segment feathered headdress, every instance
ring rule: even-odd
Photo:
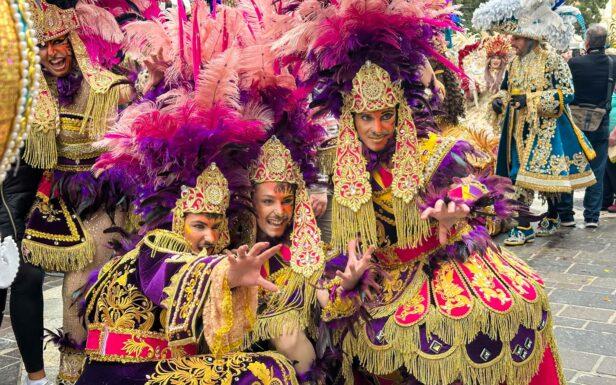
[[[248,202],[250,185],[247,172],[250,161],[256,157],[260,144],[266,138],[262,122],[243,119],[238,112],[220,103],[208,108],[200,107],[194,100],[182,98],[179,104],[165,105],[163,100],[156,104],[150,102],[132,106],[125,110],[116,125],[99,144],[111,150],[102,154],[94,167],[97,172],[105,171],[112,172],[118,180],[124,181],[125,187],[135,198],[135,211],[143,221],[142,233],[157,228],[171,228],[174,217],[173,210],[184,189],[197,185],[197,178],[214,162],[227,180],[231,203],[230,214],[234,214]]]
[[[566,16],[572,10],[567,8],[559,11],[565,0],[489,0],[478,7],[474,12],[472,22],[475,29],[488,30],[549,42],[558,51],[566,50],[575,31],[574,23],[578,20],[575,16],[570,17]]]
[[[387,71],[393,82],[399,82],[403,85],[405,96],[411,106],[416,106],[419,100],[423,99],[425,87],[420,81],[421,69],[426,63],[428,57],[437,58],[454,70],[459,70],[435,50],[431,43],[437,29],[448,28],[459,29],[450,18],[449,7],[439,12],[434,10],[436,2],[415,2],[399,1],[387,2],[379,0],[361,1],[348,0],[313,13],[310,18],[286,34],[275,46],[281,55],[291,58],[301,58],[304,54],[307,58],[301,65],[301,76],[306,83],[315,85],[312,106],[322,113],[333,113],[336,117],[340,117],[343,101],[343,94],[350,91],[354,76],[367,61],[374,63]]]
[[[506,58],[512,53],[512,49],[509,40],[506,36],[501,34],[497,34],[497,35],[486,37],[483,42],[483,47],[486,52],[486,57],[500,56]]]

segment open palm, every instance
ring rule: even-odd
[[[336,274],[342,281],[341,286],[346,290],[352,290],[356,287],[364,272],[372,266],[372,255],[375,249],[375,246],[370,246],[366,251],[362,253],[357,249],[358,241],[357,239],[349,241],[348,246],[348,260],[344,272],[338,270]],[[359,257],[358,254],[362,254]]]
[[[258,242],[250,250],[246,244],[237,249],[237,254],[227,251],[227,258],[230,264],[227,276],[230,288],[241,287],[259,286],[268,291],[277,291],[278,289],[275,284],[267,280],[261,276],[261,268],[263,264],[280,250],[281,244],[268,249],[269,243],[265,242]]]

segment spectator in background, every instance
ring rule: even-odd
[[[603,183],[608,153],[609,119],[614,83],[612,79],[608,79],[610,62],[605,52],[607,37],[607,29],[599,24],[593,24],[588,29],[585,42],[586,55],[571,58],[568,63],[573,77],[575,97],[571,105],[590,105],[608,109],[597,130],[585,132],[597,155],[595,159],[591,161],[591,166],[597,180],[596,184],[586,188],[583,204],[585,224],[587,228],[598,228],[599,216],[603,201]],[[573,194],[563,194],[558,205],[561,213],[562,226],[571,227],[575,226],[573,207]],[[613,77],[616,76],[616,57],[612,60],[613,72]],[[611,89],[607,94],[608,82]]]
[[[616,164],[606,160],[606,167],[604,180],[603,201],[602,209],[610,212],[611,213],[616,213],[616,206],[614,203],[614,199],[616,195]],[[610,147],[616,146],[616,130],[614,130],[616,126],[616,93],[613,93],[611,101],[612,105],[612,109],[610,113],[609,122],[609,129],[610,133],[609,142]],[[616,49],[610,49],[608,54],[612,54],[616,53]]]
[[[43,352],[43,287],[44,271],[40,268],[27,263],[22,258],[18,272],[11,287],[10,302],[10,309],[11,323],[15,337],[28,376],[23,385],[44,385],[48,383],[44,369]],[[29,166],[21,160],[9,172],[4,182],[0,183],[0,238],[11,235],[21,250],[21,242],[24,236],[26,217],[33,203],[42,172]],[[7,300],[7,289],[1,289],[0,294],[0,324],[1,324]]]

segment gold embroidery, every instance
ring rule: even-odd
[[[464,289],[462,286],[458,285],[453,282],[454,271],[454,265],[450,263],[443,263],[440,268],[437,275],[434,280],[436,283],[434,291],[439,293],[444,301],[444,303],[439,305],[440,309],[441,309],[451,316],[452,315],[452,311],[458,308],[472,305],[472,300],[468,297],[462,294],[464,293]]]
[[[97,300],[94,318],[111,328],[133,329],[150,331],[156,319],[154,311],[156,306],[134,285],[127,282],[129,275],[134,273],[136,269],[130,261],[134,259],[131,255],[125,262],[120,264],[119,269],[113,271],[105,283],[104,287]]]
[[[257,354],[243,353],[236,353],[220,357],[215,357],[211,355],[203,355],[172,360],[162,361],[156,366],[155,373],[149,376],[146,385],[173,385],[177,384],[196,385],[209,385],[232,384],[236,378],[251,374],[258,380],[251,384],[256,385],[296,385],[297,381],[294,370],[289,362],[281,355],[274,353],[261,353]],[[271,364],[270,371],[259,362],[260,358],[270,359]],[[280,371],[280,376],[276,378],[272,370],[274,366]],[[261,382],[265,380],[270,382]]]

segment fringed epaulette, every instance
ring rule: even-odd
[[[60,121],[58,104],[51,92],[42,74],[38,77],[41,79],[39,93],[36,102],[36,106],[33,110],[31,129],[25,142],[25,149],[23,157],[24,161],[33,167],[44,169],[52,169],[57,163],[57,151],[56,136],[60,126]]]
[[[113,73],[104,69],[96,67],[91,63],[85,46],[76,33],[71,33],[69,36],[73,49],[76,58],[85,80],[90,87],[90,91],[85,109],[82,130],[87,130],[90,138],[97,139],[107,131],[108,120],[116,109],[119,103],[121,88],[114,86],[124,81],[125,77]]]
[[[187,253],[191,253],[191,247],[184,237],[174,232],[160,229],[156,229],[147,233],[143,240],[140,249],[142,253],[147,249],[151,250],[152,257],[159,253],[166,254],[173,254],[175,255]]]
[[[321,144],[317,150],[317,159],[320,172],[328,176],[333,175],[335,162],[336,162],[337,138],[338,137],[334,137],[327,140]]]

